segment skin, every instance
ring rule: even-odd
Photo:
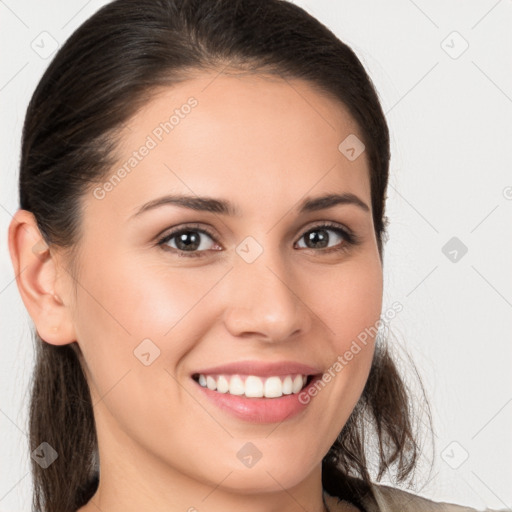
[[[20,293],[42,339],[56,346],[78,341],[91,391],[99,443],[101,478],[98,491],[80,512],[149,510],[161,512],[196,510],[261,512],[322,511],[321,462],[352,411],[365,386],[374,350],[373,338],[298,415],[279,424],[256,424],[235,418],[207,400],[190,376],[195,369],[244,360],[303,362],[327,370],[359,334],[378,320],[382,305],[382,271],[372,219],[367,153],[350,162],[337,148],[342,140],[360,131],[344,106],[312,88],[307,82],[252,75],[233,76],[204,73],[173,87],[161,90],[126,126],[118,150],[119,166],[114,166],[107,179],[142,145],[155,128],[193,95],[199,103],[104,199],[97,199],[90,190],[82,198],[82,223],[74,277],[65,252],[39,245],[39,255],[32,250],[41,237],[31,213],[19,210],[10,226],[10,248]],[[241,210],[241,217],[192,210],[169,204],[130,218],[142,205],[170,192],[229,199]],[[202,257],[188,258],[176,255],[176,238],[167,243],[168,251],[157,245],[158,235],[192,222],[212,231],[216,239],[200,233]],[[326,221],[351,229],[362,240],[358,246],[348,246],[345,239],[329,229],[329,248],[345,246],[346,250],[331,251],[307,245],[306,233]],[[348,203],[315,212],[298,214],[296,207],[305,197],[351,192],[368,205],[368,212]],[[248,235],[257,240],[264,252],[250,265],[235,250]],[[146,367],[132,353],[147,337],[160,349],[160,356]],[[263,456],[252,468],[244,467],[236,453],[248,442],[255,444]]]

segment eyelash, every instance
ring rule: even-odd
[[[319,249],[317,250],[324,253],[341,252],[348,252],[350,248],[361,243],[359,236],[336,224],[327,222],[322,224],[314,226],[305,231],[299,239],[300,240],[308,233],[312,231],[321,230],[325,228],[330,231],[334,231],[344,239],[341,245],[325,249]],[[207,250],[199,251],[184,251],[171,247],[165,245],[179,234],[190,232],[196,232],[208,235],[215,243],[218,243],[213,234],[206,228],[191,225],[189,226],[181,227],[167,234],[158,240],[157,245],[164,250],[174,252],[180,257],[203,257]],[[316,249],[306,248],[313,251]]]

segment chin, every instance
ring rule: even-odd
[[[233,471],[222,483],[222,488],[235,494],[246,495],[279,492],[285,489],[292,488],[300,483],[307,475],[302,471],[290,472],[290,466],[282,464],[273,471],[263,467],[257,471],[254,467],[250,469]]]

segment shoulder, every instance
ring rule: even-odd
[[[420,512],[427,512],[431,511],[440,512],[476,512],[476,509],[451,503],[441,502],[434,501],[409,492],[384,485],[377,485],[373,484],[372,490],[379,507],[378,512],[407,512],[411,511]],[[489,509],[486,509],[487,512],[494,512]]]
[[[364,506],[366,512],[477,512],[477,509],[450,503],[440,502],[434,501],[403,490],[379,484],[373,484],[371,490],[371,497],[369,494],[362,498],[360,503]],[[326,494],[326,500],[331,512],[339,512],[347,510],[347,503],[342,501],[337,497]],[[497,510],[485,509],[485,512],[502,512]],[[503,509],[503,512],[512,512],[512,511]]]

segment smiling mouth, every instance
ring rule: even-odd
[[[297,394],[306,388],[317,375],[292,374],[277,376],[262,377],[254,375],[228,374],[222,374],[208,375],[196,373],[191,376],[200,386],[219,393],[241,396],[249,398],[279,398],[283,396]]]

